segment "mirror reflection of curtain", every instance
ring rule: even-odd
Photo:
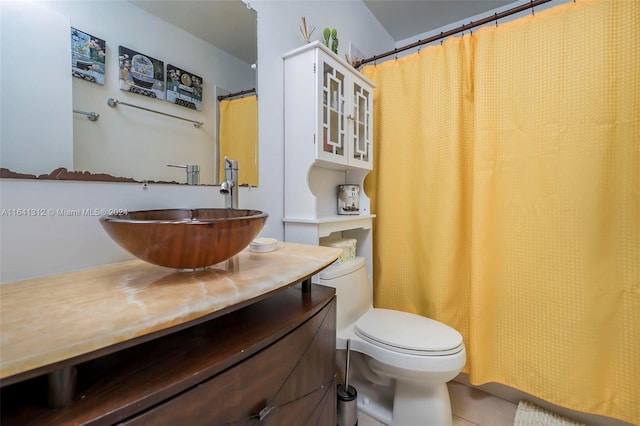
[[[640,60],[639,1],[582,0],[563,4],[507,23],[483,28],[469,36],[449,38],[441,45],[430,46],[415,54],[364,68],[363,73],[375,82],[375,165],[363,188],[371,198],[371,211],[377,214],[374,238],[374,303],[376,307],[404,310],[437,319],[459,330],[465,339],[469,380],[476,385],[492,382],[506,384],[560,406],[640,424],[640,149]]]
[[[233,160],[238,161],[239,169],[239,185],[258,186],[258,142],[257,97],[254,95],[242,98],[220,101],[219,105],[220,109],[220,181],[224,181],[224,157],[226,156]]]

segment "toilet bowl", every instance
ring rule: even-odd
[[[356,369],[365,372],[363,386],[373,389],[392,383],[392,411],[388,416],[372,414],[379,420],[394,426],[416,426],[423,425],[446,426],[452,424],[451,407],[446,383],[458,375],[466,363],[466,353],[460,333],[445,324],[416,314],[373,307],[370,287],[363,258],[357,257],[341,265],[329,267],[319,274],[319,284],[336,288],[337,299],[337,334],[336,345],[338,350],[346,348],[346,341],[350,340],[350,349],[364,355]],[[366,397],[363,404],[359,400],[359,408],[367,412],[362,405],[370,404]]]

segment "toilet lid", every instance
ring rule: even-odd
[[[355,333],[365,340],[373,344],[398,352],[426,356],[449,355],[460,352],[463,348],[462,335],[454,329],[440,322],[415,314],[392,310],[376,308],[368,311],[355,323]]]

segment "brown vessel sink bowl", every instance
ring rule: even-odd
[[[159,266],[178,269],[195,269],[210,266],[233,257],[251,243],[264,227],[268,214],[257,210],[212,208],[208,209],[177,209],[134,211],[127,214],[100,217],[100,222],[108,234],[119,246],[140,259]]]

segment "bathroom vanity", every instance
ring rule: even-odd
[[[335,424],[335,290],[310,283],[311,277],[332,263],[340,253],[339,249],[280,242],[276,251],[256,254],[246,249],[229,260],[199,272],[178,272],[136,260],[82,271],[0,285],[1,320],[0,377],[2,411],[0,421],[3,426],[33,424],[215,425],[220,424]]]

